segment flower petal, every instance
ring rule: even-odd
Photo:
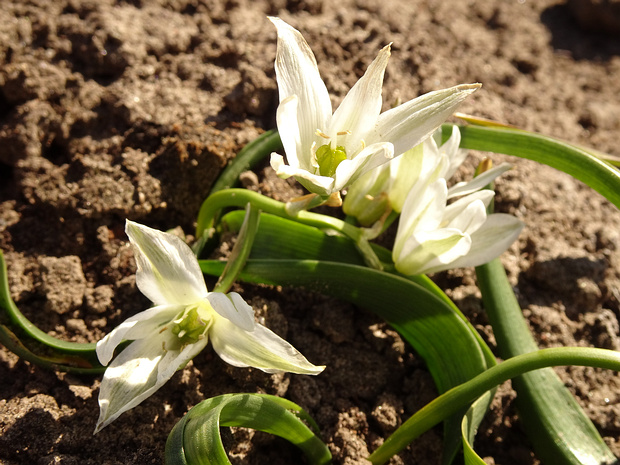
[[[315,133],[317,129],[324,131],[328,128],[332,115],[331,102],[328,92],[320,76],[315,57],[304,38],[297,30],[278,18],[272,17],[269,18],[276,27],[278,36],[275,65],[275,69],[279,91],[280,102],[293,95],[297,95],[298,101],[297,123],[299,130],[301,146],[305,152],[296,154],[299,158],[310,157],[310,148],[317,137]]]
[[[152,334],[159,332],[160,328],[169,322],[184,309],[184,306],[170,305],[154,307],[130,317],[110,332],[101,340],[97,342],[96,350],[97,356],[101,364],[105,366],[109,363],[113,356],[116,347],[124,340],[136,340],[144,338]]]
[[[476,191],[482,188],[490,183],[502,174],[512,168],[512,165],[507,163],[503,163],[497,166],[496,166],[489,170],[482,173],[470,181],[457,183],[449,189],[448,194],[449,199],[457,196],[466,195]]]
[[[272,167],[280,178],[286,179],[292,176],[310,192],[320,195],[322,197],[329,197],[334,191],[333,187],[334,183],[334,179],[330,177],[315,175],[301,168],[294,168],[285,164],[282,156],[272,152],[270,162]]]
[[[421,192],[417,187],[411,190],[406,199],[403,208],[399,221],[398,227],[393,250],[394,260],[402,254],[402,249],[409,238],[417,231],[432,231],[437,229],[440,225],[442,221],[445,208],[447,188],[445,180],[440,178],[430,186]]]
[[[494,191],[488,189],[484,189],[465,196],[450,204],[446,207],[443,218],[444,224],[449,224],[455,218],[462,213],[463,210],[470,204],[475,201],[481,201],[486,209],[495,195]]]
[[[420,231],[408,238],[399,255],[394,257],[395,266],[398,271],[406,275],[414,275],[431,272],[437,269],[453,268],[450,263],[468,252],[471,245],[471,238],[457,229],[440,229],[432,231]]]
[[[394,153],[392,144],[388,143],[377,143],[366,147],[353,159],[343,160],[338,166],[334,175],[334,181],[333,192],[337,192],[356,181],[359,177],[372,170],[386,163],[392,159]]]
[[[383,78],[390,54],[390,44],[381,50],[376,58],[370,65],[365,73],[349,91],[334,114],[330,126],[328,135],[333,139],[337,139],[337,132],[348,131],[352,134],[339,137],[337,145],[345,146],[349,158],[352,158],[359,149],[360,140],[365,139],[368,132],[375,127],[379,115],[381,111]],[[349,143],[340,143],[341,138]]]
[[[311,160],[298,157],[303,156],[303,150],[300,137],[299,128],[297,121],[298,98],[296,95],[292,95],[280,103],[277,109],[276,119],[278,130],[287,159],[290,166],[296,168],[302,168],[308,170],[311,168]]]
[[[342,207],[345,214],[351,216],[356,217],[359,223],[364,226],[369,226],[376,222],[385,212],[389,207],[387,195],[391,183],[390,174],[390,169],[385,165],[382,166],[368,172],[363,175],[348,188]],[[394,163],[393,159],[390,163]]]
[[[450,179],[467,157],[468,151],[464,149],[459,149],[461,137],[458,126],[454,125],[452,127],[452,133],[450,137],[439,149],[439,150],[447,155],[449,160],[449,165],[443,175],[443,178]],[[441,130],[437,130],[435,135],[441,135]]]
[[[524,226],[523,222],[513,216],[505,214],[498,213],[489,215],[485,223],[475,232],[471,235],[472,241],[472,245],[468,254],[454,261],[449,268],[477,266],[488,262],[496,258],[509,248],[512,243],[516,240]]]
[[[394,144],[394,153],[398,154],[403,153],[422,141],[436,130],[456,109],[463,100],[480,87],[480,84],[464,84],[450,88],[428,93],[407,102],[383,113],[379,117],[375,134],[373,139],[365,142],[387,141]]]
[[[484,223],[487,217],[486,208],[483,201],[479,199],[470,202],[453,218],[448,223],[445,227],[451,229],[456,229],[464,233],[471,234],[481,227]]]
[[[258,323],[252,332],[245,331],[226,318],[216,318],[210,332],[210,336],[214,349],[225,362],[238,367],[254,367],[268,373],[287,372],[316,375],[323,371],[324,366],[316,366],[312,364],[298,351],[290,344],[267,328]]]
[[[107,369],[102,380],[99,395],[100,414],[95,431],[96,433],[116,419],[124,412],[136,406],[155,392],[172,376],[177,369],[183,366],[192,358],[204,348],[208,341],[206,337],[195,344],[189,344],[181,350],[170,350],[166,352],[161,348],[167,346],[172,347],[179,339],[169,331],[155,333],[150,337],[135,341],[125,348]]]
[[[251,331],[255,328],[254,311],[252,307],[237,293],[233,292],[226,294],[219,292],[212,292],[208,294],[207,299],[213,308],[218,314],[227,319],[237,326],[246,331]]]
[[[127,220],[126,225],[126,232],[133,246],[138,270],[136,274],[136,283],[142,293],[157,305],[186,305],[200,301],[207,295],[207,289],[196,258],[189,246],[177,236],[153,229]]]

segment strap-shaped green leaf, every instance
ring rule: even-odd
[[[398,428],[379,448],[372,453],[369,459],[374,465],[384,464],[395,453],[403,449],[406,445],[429,429],[457,411],[505,381],[519,376],[525,373],[543,368],[555,366],[576,365],[604,368],[616,371],[620,370],[620,353],[613,350],[579,347],[562,347],[539,350],[516,356],[490,368],[472,379],[442,394],[418,411]],[[583,463],[594,464],[607,464],[604,462],[588,461]],[[614,460],[606,463],[618,463]],[[476,461],[471,463],[480,463]]]
[[[346,263],[363,266],[364,262],[352,241],[346,237],[329,235],[313,227],[264,213],[261,217],[261,225],[255,238],[256,242],[250,256],[255,259],[310,259]],[[495,357],[486,344],[453,302],[426,276],[399,277],[411,281],[428,291],[451,308],[456,316],[460,317],[470,329],[483,353],[487,366],[495,365]],[[456,415],[445,423],[443,463],[450,463],[461,445],[461,415]],[[243,217],[242,211],[233,211],[222,217],[221,227],[234,232],[239,230]],[[390,251],[372,244],[374,251],[388,269],[392,268]],[[481,420],[487,408],[479,404],[478,409],[483,408],[484,412],[479,412],[476,417]],[[281,237],[286,237],[288,241],[282,241]],[[449,363],[455,363],[453,358]]]
[[[477,427],[481,422],[485,413],[487,412],[497,389],[492,389],[477,399],[471,406],[463,417],[461,425],[461,430],[463,445],[464,464],[469,465],[487,465],[473,449],[474,439],[477,432]]]
[[[249,143],[233,158],[222,172],[212,187],[210,193],[212,194],[218,191],[234,187],[239,181],[239,176],[245,171],[249,170],[270,153],[282,148],[282,144],[278,132],[274,129],[264,133],[254,140]]]
[[[523,130],[509,128],[474,126],[459,126],[462,148],[493,152],[516,156],[536,161],[565,172],[586,184],[600,193],[620,209],[620,171],[605,161],[584,149],[556,139]],[[444,137],[448,137],[451,132],[451,125],[445,125]]]
[[[484,353],[477,338],[468,325],[447,303],[425,288],[404,278],[361,266],[312,260],[254,260],[250,259],[239,279],[249,282],[288,286],[299,286],[348,301],[376,314],[389,323],[416,351],[425,361],[439,391],[443,392],[471,378],[485,370],[486,364]],[[460,417],[456,416],[446,424],[444,459],[446,463],[450,462],[458,450],[454,443],[460,446]],[[217,261],[201,260],[201,268],[205,273],[216,275],[221,272],[222,264]]]
[[[208,399],[193,407],[173,429],[167,440],[165,453],[167,465],[229,465],[230,462],[221,440],[220,427],[240,426],[255,429],[282,437],[301,449],[310,465],[323,465],[331,462],[331,452],[310,427],[319,430],[314,421],[303,409],[293,402],[274,396],[259,394],[229,394]]]
[[[605,443],[588,417],[557,375],[552,369],[544,369],[518,377],[513,380],[513,386],[517,393],[517,406],[520,418],[539,458],[546,464],[573,465],[587,463],[604,464],[613,463],[617,460]],[[529,329],[500,260],[496,260],[476,268],[479,286],[481,290],[485,308],[496,338],[500,355],[506,359],[522,354],[539,350]]]
[[[105,368],[100,365],[96,356],[94,343],[75,343],[61,340],[49,335],[38,328],[21,313],[11,298],[8,281],[6,260],[0,250],[0,343],[24,359],[41,366],[56,370],[80,373],[98,373],[103,372]]]

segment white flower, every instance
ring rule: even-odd
[[[405,200],[411,190],[415,189],[419,195],[439,178],[450,179],[468,155],[467,151],[459,148],[461,136],[457,126],[453,126],[451,137],[441,145],[441,128],[423,142],[387,163],[364,175],[349,187],[342,207],[346,214],[356,217],[362,226],[369,226],[381,218],[387,209],[401,213]],[[510,168],[510,164],[502,164],[469,181],[456,184],[448,190],[448,199],[474,192],[485,186],[498,176]]]
[[[325,368],[312,365],[290,344],[265,327],[255,322],[253,309],[236,293],[208,292],[196,258],[189,247],[177,237],[127,220],[126,232],[134,248],[138,269],[135,280],[141,292],[156,305],[126,320],[97,344],[97,355],[102,365],[107,365],[113,357],[115,349],[124,339],[133,341],[115,358],[104,374],[99,394],[100,414],[95,433],[108,425],[124,412],[136,406],[155,392],[179,369],[200,352],[210,340],[216,353],[229,364],[240,367],[254,367],[269,373],[284,371],[307,374],[318,374]]]
[[[426,94],[381,114],[383,77],[390,53],[390,45],[384,47],[363,76],[349,92],[333,115],[329,94],[320,76],[314,55],[300,33],[279,18],[270,18],[277,28],[278,38],[275,67],[279,90],[280,104],[277,111],[277,124],[287,158],[288,166],[282,156],[275,153],[271,155],[271,164],[281,178],[293,176],[311,192],[326,198],[349,185],[365,173],[386,162],[394,156],[403,153],[423,140],[448,118],[465,98],[478,88],[480,84],[466,84]]]
[[[486,214],[486,208],[494,196],[492,190],[481,190],[471,193],[448,205],[447,201],[450,196],[445,179],[439,178],[422,191],[415,189],[411,190],[405,201],[399,223],[393,251],[393,259],[397,270],[406,275],[412,275],[435,272],[452,268],[481,265],[495,258],[507,249],[518,236],[523,227],[523,223],[515,217],[505,214]],[[461,187],[454,190],[467,193],[468,189]]]

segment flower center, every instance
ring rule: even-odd
[[[325,144],[318,148],[316,152],[316,159],[319,166],[319,174],[322,176],[332,177],[335,173],[338,166],[341,162],[347,159],[345,147],[343,146],[338,146],[334,149],[331,148],[331,144]]]
[[[171,328],[171,332],[177,336],[183,346],[195,343],[204,337],[204,334],[210,323],[210,317],[207,312],[203,312],[199,313],[199,306],[194,306],[181,317],[181,319],[176,321]]]

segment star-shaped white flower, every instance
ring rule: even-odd
[[[398,227],[393,250],[393,259],[397,270],[406,275],[414,275],[434,272],[455,268],[481,265],[497,257],[507,249],[517,238],[524,225],[521,221],[510,215],[498,213],[488,215],[486,209],[495,194],[492,190],[482,189],[468,194],[448,205],[448,199],[460,189],[448,189],[444,178],[439,178],[422,191],[413,188],[405,200]]]
[[[136,406],[155,392],[179,369],[200,352],[210,340],[216,353],[226,362],[237,367],[254,367],[269,373],[286,371],[296,373],[317,375],[325,368],[311,364],[290,344],[265,327],[255,322],[253,309],[236,293],[208,292],[197,260],[188,245],[177,237],[127,220],[126,232],[134,248],[138,270],[136,276],[137,286],[156,306],[127,319],[97,344],[97,354],[101,364],[106,365],[112,360],[116,347],[124,340],[133,340],[112,362],[105,372],[99,394],[100,414],[95,433],[108,425],[124,412]]]
[[[381,93],[384,74],[390,54],[390,45],[384,47],[363,76],[353,87],[333,115],[329,94],[320,76],[314,55],[300,33],[279,18],[270,18],[277,28],[278,38],[275,67],[279,90],[280,103],[277,113],[277,124],[287,158],[288,166],[282,156],[275,153],[271,155],[271,164],[281,178],[293,176],[311,192],[325,198],[337,193],[367,172],[415,146],[427,137],[450,116],[464,99],[479,88],[480,84],[466,84],[426,94],[381,114],[382,100]]]
[[[441,145],[442,129],[439,129],[422,143],[374,170],[365,174],[349,187],[343,205],[344,212],[357,218],[358,222],[364,226],[369,226],[376,222],[390,209],[398,213],[402,212],[405,201],[411,190],[416,190],[418,197],[439,178],[450,179],[466,158],[467,151],[459,148],[461,138],[458,126],[453,126],[451,137]],[[469,194],[482,188],[509,169],[511,165],[503,163],[466,182],[457,183],[448,190],[447,200]]]

